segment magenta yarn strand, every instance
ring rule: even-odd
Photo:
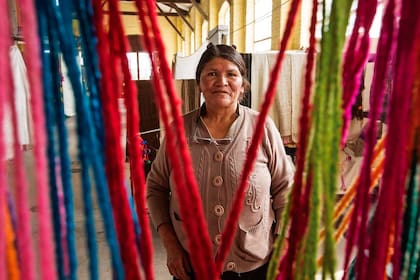
[[[372,82],[371,91],[370,107],[371,111],[371,120],[378,119],[380,111],[385,88],[385,82],[389,71],[391,61],[395,51],[395,45],[396,23],[394,14],[395,4],[394,0],[390,0],[387,4],[383,18],[383,22],[377,52],[377,59],[375,63],[374,74]],[[365,237],[368,236],[366,230],[366,217],[362,221],[362,216],[367,217],[367,207],[361,207],[367,203],[365,200],[368,190],[366,189],[370,181],[370,170],[373,154],[373,147],[376,140],[376,121],[369,121],[367,128],[368,133],[363,163],[360,176],[361,180],[357,188],[360,189],[356,192],[354,212],[351,219],[349,227],[345,252],[344,267],[345,272],[342,279],[346,279],[352,250],[353,250],[357,239],[356,235]],[[358,263],[360,262],[365,266],[364,254],[356,258],[356,273],[363,273]],[[359,255],[364,252],[364,248],[360,247]],[[367,246],[368,241],[361,241]]]
[[[379,276],[383,275],[389,241],[389,236],[394,226],[394,241],[393,248],[394,254],[392,258],[393,264],[393,277],[398,278],[400,269],[399,265],[400,261],[400,241],[399,243],[401,228],[403,195],[407,170],[408,154],[407,150],[409,125],[409,111],[415,70],[414,57],[414,44],[415,38],[411,34],[418,34],[415,29],[419,27],[419,20],[417,12],[420,7],[419,2],[415,0],[407,0],[402,2],[400,21],[400,27],[398,35],[396,54],[396,59],[393,89],[389,106],[389,122],[388,139],[386,153],[387,162],[385,163],[382,190],[379,197],[378,210],[374,218],[374,226],[372,234],[375,238],[375,242],[371,243],[369,262],[369,272],[368,277]],[[402,147],[402,150],[396,149],[394,147]]]
[[[56,279],[56,273],[53,249],[53,241],[50,206],[48,195],[46,152],[46,139],[44,111],[44,107],[42,97],[42,83],[40,78],[42,74],[40,55],[40,43],[37,34],[37,22],[35,17],[36,13],[33,5],[33,1],[27,0],[18,0],[22,18],[22,29],[26,44],[24,54],[26,58],[27,68],[29,75],[29,83],[31,90],[31,108],[34,131],[34,146],[35,164],[37,167],[36,181],[37,189],[37,204],[39,212],[39,242],[38,246],[40,257],[40,265],[41,279],[47,279],[52,280]],[[29,267],[32,262],[24,264]]]
[[[369,187],[371,183],[371,178],[370,169],[373,159],[373,152],[377,137],[377,121],[380,117],[381,106],[383,102],[384,91],[390,70],[392,58],[395,52],[395,32],[391,31],[395,28],[395,22],[393,18],[387,23],[389,34],[383,37],[383,42],[380,41],[377,53],[380,60],[375,62],[375,72],[372,83],[370,98],[370,117],[366,129],[367,132],[364,156],[358,189],[356,196],[357,203],[355,209],[356,213],[359,218],[358,241],[358,247],[359,249],[356,262],[356,271],[361,277],[365,277],[366,270],[368,266],[368,258],[363,252],[369,248],[371,241],[370,235],[368,231],[368,217],[370,201],[369,200]]]
[[[0,25],[2,37],[1,50],[1,56],[4,60],[0,66],[5,68],[1,71],[2,81],[1,83],[4,88],[1,93],[3,99],[2,106],[8,106],[13,124],[12,138],[14,143],[13,148],[16,165],[15,174],[16,197],[17,213],[19,220],[17,232],[18,243],[17,243],[21,258],[21,268],[22,277],[26,279],[35,279],[35,273],[33,261],[34,259],[34,254],[32,246],[30,219],[30,215],[28,203],[29,200],[27,182],[23,177],[18,175],[23,173],[22,155],[18,145],[17,128],[16,114],[13,99],[14,88],[12,84],[12,78],[11,74],[9,49],[11,45],[11,38],[7,4],[0,9],[2,9],[1,13],[5,13],[0,17],[4,21]],[[6,204],[3,204],[2,211],[6,209]],[[8,180],[3,180],[1,184],[6,184]],[[4,185],[3,190],[6,191],[6,185]],[[23,269],[22,264],[25,264],[25,269]],[[5,192],[2,200],[6,197]],[[0,160],[3,160],[3,156]],[[7,252],[5,250],[1,252]]]
[[[343,120],[342,145],[343,145],[347,136],[347,132],[351,116],[351,108],[355,98],[357,96],[360,86],[363,69],[366,64],[369,54],[369,44],[370,46],[369,31],[371,26],[376,12],[377,4],[377,0],[366,0],[362,1],[358,1],[358,5],[355,24],[348,44],[347,45],[343,66],[343,101],[342,105],[343,111]]]
[[[10,58],[9,49],[11,44],[10,35],[10,28],[8,10],[8,4],[6,0],[1,0],[0,5],[0,34],[2,34],[0,37],[0,129],[4,130],[6,118],[5,117],[7,103],[7,93],[12,89],[10,75]],[[6,151],[5,134],[1,132],[0,137],[0,229],[0,280],[5,280],[7,276],[6,259],[6,237],[4,227],[5,229],[6,220],[7,202],[6,198],[7,190],[6,161]]]
[[[152,60],[154,83],[158,104],[165,127],[167,144],[168,155],[174,169],[175,180],[178,193],[186,195],[180,195],[181,208],[181,212],[186,221],[185,227],[188,237],[190,248],[194,248],[191,252],[191,259],[196,272],[203,279],[217,279],[214,270],[214,263],[208,262],[212,257],[210,240],[206,226],[204,222],[204,216],[202,212],[201,201],[198,193],[198,189],[191,166],[191,162],[185,142],[185,135],[183,131],[183,122],[175,123],[175,132],[173,127],[169,124],[169,117],[163,95],[160,75],[157,71],[156,58],[154,55],[158,55],[155,50],[156,44],[160,44],[161,56],[165,53],[156,21],[154,13],[154,5],[148,2],[136,1],[137,7],[140,14],[140,21],[142,25],[142,29],[145,34],[144,41]],[[180,102],[172,92],[170,103],[176,112]],[[167,74],[169,67],[164,63],[161,70],[163,75],[167,75],[166,81],[172,82],[171,74]],[[176,147],[174,138],[176,132],[181,145],[181,152],[177,153],[178,148]],[[153,17],[149,18],[153,26],[149,28],[145,13]],[[155,36],[156,42],[151,41],[150,33],[153,30]],[[190,167],[187,170],[180,170],[184,166]],[[158,62],[165,62],[165,57]],[[189,183],[187,188],[186,182]],[[190,194],[193,198],[188,197]],[[148,6],[141,6],[147,4]]]
[[[248,185],[248,177],[253,168],[258,149],[262,139],[263,134],[264,124],[275,95],[275,90],[279,76],[283,59],[287,44],[289,40],[296,16],[300,4],[300,0],[294,0],[291,5],[283,37],[280,43],[280,50],[275,64],[270,75],[270,81],[266,92],[266,96],[261,108],[251,143],[247,153],[247,157],[241,176],[241,180],[233,202],[231,213],[230,213],[226,222],[224,230],[222,234],[223,238],[218,254],[216,256],[216,264],[217,272],[221,272],[224,261],[233,242],[237,227],[231,225],[237,225],[242,207],[243,200],[245,195],[245,190]]]

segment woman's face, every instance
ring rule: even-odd
[[[200,76],[199,89],[203,94],[206,101],[206,106],[214,108],[227,108],[231,106],[235,108],[241,95],[242,96],[244,92],[243,79],[238,67],[232,62],[220,57],[215,57],[206,64],[203,69]]]

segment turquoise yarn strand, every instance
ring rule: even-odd
[[[402,246],[402,254],[403,258],[402,267],[402,279],[413,280],[419,278],[415,278],[416,269],[416,265],[419,260],[420,249],[419,238],[419,199],[419,185],[418,181],[419,177],[418,168],[419,164],[416,151],[414,151],[409,181],[406,198],[406,206],[404,216],[403,233],[401,242]]]
[[[68,72],[75,96],[77,116],[77,128],[79,135],[80,156],[82,164],[82,177],[83,181],[90,180],[88,172],[90,166],[92,166],[94,176],[96,180],[96,186],[100,210],[103,218],[107,240],[110,248],[111,257],[114,273],[116,279],[123,279],[124,275],[115,231],[114,222],[112,219],[112,212],[110,209],[109,195],[103,165],[103,158],[100,151],[90,110],[89,111],[87,96],[81,84],[80,79],[81,73],[76,60],[75,42],[73,37],[69,37],[68,34],[72,34],[72,30],[68,30],[68,26],[63,21],[56,4],[48,0],[46,4],[50,10],[49,18],[52,18],[54,27],[57,28],[59,40],[63,55],[64,60],[68,68]],[[87,172],[84,176],[83,172]]]
[[[48,145],[47,149],[49,172],[49,177],[50,197],[52,210],[56,260],[57,271],[59,279],[64,279],[63,250],[61,242],[62,237],[61,232],[60,215],[57,188],[57,180],[55,172],[55,160],[56,156],[55,151],[54,128],[55,124],[54,117],[54,101],[53,103],[54,88],[57,89],[55,80],[52,74],[56,72],[55,62],[53,57],[56,55],[54,46],[50,46],[48,38],[51,34],[48,30],[48,24],[43,14],[37,12],[39,25],[39,36],[44,40],[41,40],[41,56],[42,62],[45,68],[43,72],[43,85],[45,118],[46,122],[47,140]],[[55,68],[54,71],[50,68]]]
[[[91,20],[93,16],[93,9],[90,2],[85,0],[78,1],[73,0],[74,9],[79,21],[79,28],[81,35],[79,39],[81,46],[83,60],[85,65],[84,66],[86,70],[84,73],[89,94],[89,103],[93,118],[98,142],[100,146],[100,150],[102,154],[104,158],[104,123],[101,110],[102,106],[99,94],[100,82],[101,75],[99,67],[98,55],[96,50],[97,40],[93,22]]]

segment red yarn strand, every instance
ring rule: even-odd
[[[124,35],[122,24],[119,15],[117,21],[115,22],[116,30],[120,47],[120,57],[124,83],[124,93],[127,111],[127,120],[130,157],[130,168],[135,199],[137,207],[137,214],[139,218],[142,231],[141,238],[141,259],[144,267],[146,279],[154,279],[153,270],[153,261],[152,242],[149,219],[148,216],[145,195],[146,189],[143,165],[138,137],[140,118],[138,110],[137,91],[130,74],[127,57],[126,56],[128,43],[127,39]],[[110,8],[117,11],[118,7],[118,2],[114,0],[110,2]],[[120,14],[118,12],[116,16]]]
[[[100,59],[100,66],[102,74],[101,85],[101,99],[103,107],[103,113],[104,121],[108,124],[108,128],[105,132],[105,139],[106,145],[105,149],[106,165],[106,169],[113,212],[116,223],[116,227],[125,274],[128,279],[141,279],[138,263],[138,257],[136,248],[134,224],[133,225],[132,216],[124,183],[124,172],[123,155],[121,147],[121,121],[118,109],[118,97],[121,87],[121,82],[118,78],[117,67],[118,58],[115,52],[117,47],[115,43],[109,41],[103,28],[103,15],[100,5],[98,8],[98,2],[94,2],[94,9],[96,17],[95,23],[99,41],[97,47]],[[115,39],[111,32],[115,32],[115,12],[119,16],[114,6],[110,3],[110,39]]]
[[[280,43],[280,50],[275,64],[270,75],[270,81],[266,93],[266,97],[262,105],[251,143],[247,153],[247,157],[241,176],[241,180],[232,205],[232,209],[225,224],[225,228],[222,234],[223,238],[220,248],[216,257],[216,264],[217,272],[221,271],[223,263],[233,242],[237,227],[228,225],[237,225],[242,207],[245,194],[245,190],[248,186],[248,178],[253,168],[259,146],[261,142],[263,134],[264,124],[275,95],[275,90],[279,76],[282,63],[287,44],[289,40],[296,16],[300,4],[300,0],[294,0],[291,5],[283,37]]]
[[[313,83],[313,77],[315,61],[315,36],[316,18],[318,5],[318,1],[314,0],[312,4],[312,12],[310,28],[310,39],[306,65],[304,93],[302,99],[302,106],[299,124],[299,138],[298,142],[300,147],[297,151],[297,162],[293,189],[292,189],[290,214],[291,218],[291,224],[289,230],[289,235],[287,252],[284,256],[279,269],[281,276],[279,279],[293,279],[293,271],[296,255],[306,229],[308,221],[310,187],[309,182],[304,182],[305,159],[307,151],[307,147],[309,135],[307,132],[309,130],[311,106],[310,101]]]
[[[174,170],[174,178],[177,191],[179,195],[182,215],[185,220],[184,227],[187,233],[190,246],[191,260],[196,273],[203,279],[219,279],[216,275],[213,262],[208,262],[213,258],[212,253],[210,239],[204,219],[198,188],[192,168],[191,161],[187,147],[186,142],[182,118],[179,108],[180,102],[176,95],[170,71],[164,56],[165,51],[157,22],[153,1],[135,1],[140,15],[140,20],[144,34],[144,42],[151,57],[153,69],[153,79],[158,105],[164,125],[166,134],[168,156]],[[170,126],[168,112],[166,106],[168,102],[171,107],[172,115],[174,119],[174,126]],[[167,93],[169,94],[167,103],[165,105],[162,86],[161,83],[165,83]],[[153,42],[150,34],[153,30]],[[178,142],[176,147],[175,143],[175,136]],[[149,18],[144,15],[147,14]]]

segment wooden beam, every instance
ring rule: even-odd
[[[191,0],[158,0],[155,2],[160,3],[166,3],[181,4],[191,4]]]
[[[200,1],[192,0],[191,1],[193,5],[198,11],[207,22],[208,20],[208,16],[204,11],[201,6]]]
[[[166,4],[169,6],[175,9],[177,12],[181,17],[181,18],[191,30],[193,33],[194,31],[194,27],[193,27],[182,13],[183,9],[182,11],[177,5],[173,4]]]
[[[169,13],[165,12],[161,11],[163,12],[158,12],[157,14],[158,16],[175,17],[180,16],[176,13]],[[133,16],[138,15],[138,13],[133,11],[122,11],[121,14],[125,16]],[[109,11],[104,11],[104,13],[109,13]]]
[[[164,16],[165,18],[168,22],[181,38],[184,42],[185,40],[185,39],[182,34],[178,29],[174,23],[166,16]],[[161,14],[162,12],[161,8],[157,6],[158,9]]]

